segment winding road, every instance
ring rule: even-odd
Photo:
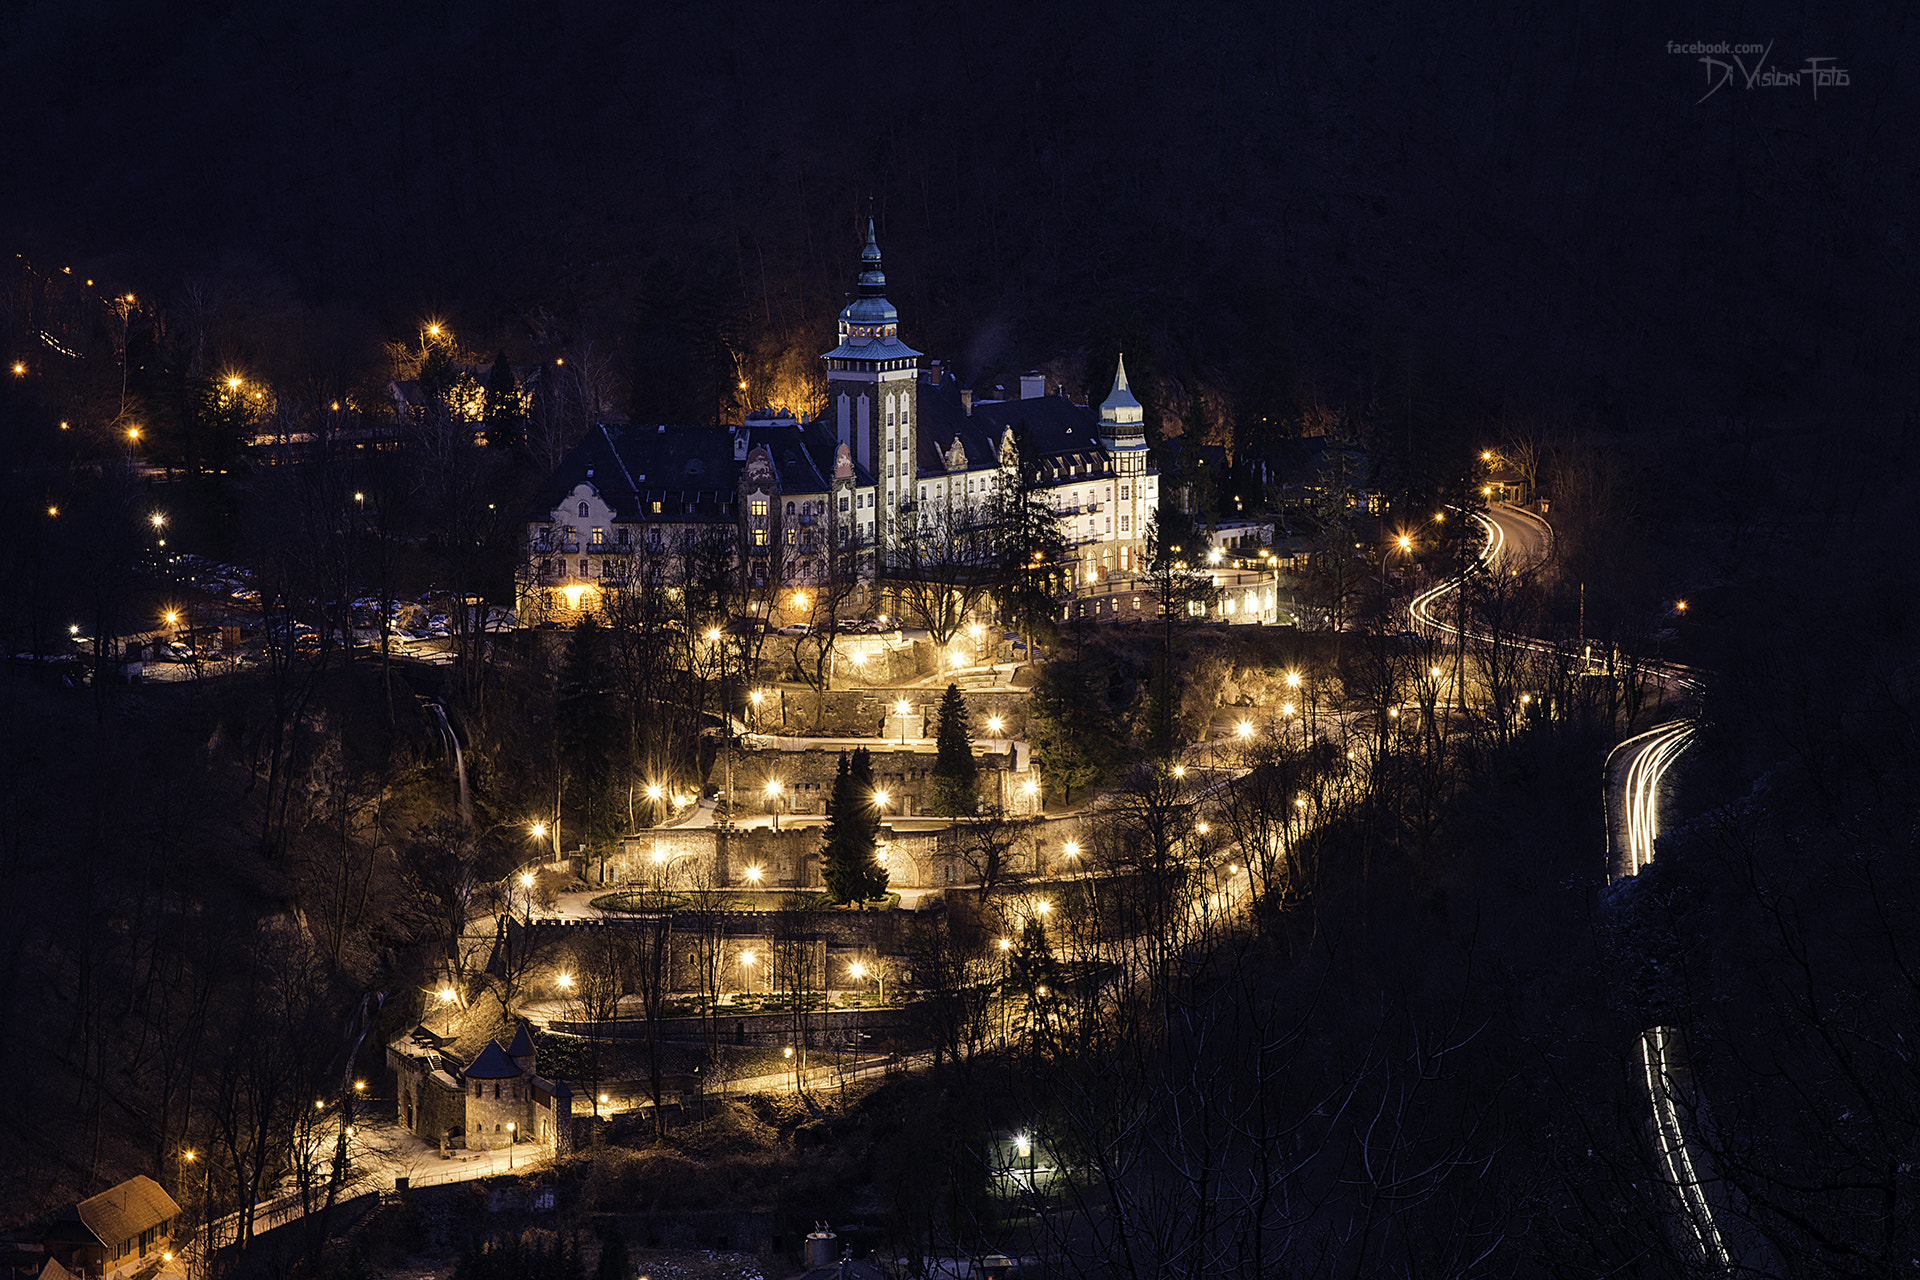
[[[1650,1104],[1652,1140],[1665,1178],[1675,1191],[1683,1231],[1707,1264],[1729,1270],[1734,1263],[1715,1213],[1711,1191],[1718,1187],[1705,1158],[1686,1130],[1697,1105],[1681,1032],[1657,1025],[1641,1033],[1635,1045],[1635,1063]],[[1696,730],[1691,721],[1676,718],[1618,743],[1606,760],[1603,792],[1608,840],[1608,884],[1632,876],[1653,861],[1658,834],[1662,789],[1667,773],[1690,744]],[[1412,623],[1434,634],[1457,636],[1461,629],[1440,612],[1448,596],[1475,573],[1505,568],[1517,571],[1543,564],[1552,553],[1552,528],[1543,518],[1515,507],[1498,504],[1470,515],[1485,531],[1486,543],[1472,567],[1415,596],[1408,607]],[[1695,689],[1695,681],[1679,667],[1654,667],[1655,676],[1672,689]],[[1547,642],[1535,641],[1529,648],[1547,650]]]
[[[1642,1032],[1635,1046],[1635,1063],[1652,1108],[1652,1138],[1665,1177],[1677,1192],[1684,1229],[1707,1262],[1729,1269],[1733,1261],[1715,1214],[1710,1192],[1718,1187],[1708,1160],[1688,1134],[1688,1122],[1699,1104],[1686,1057],[1684,1036],[1677,1028],[1656,1025]],[[1653,861],[1658,834],[1661,793],[1666,774],[1691,743],[1696,730],[1689,720],[1671,720],[1622,742],[1609,754],[1605,771],[1609,884],[1634,875]]]

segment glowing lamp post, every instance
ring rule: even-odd
[[[764,796],[772,814],[772,826],[775,831],[779,831],[780,802],[783,788],[781,782],[776,779],[770,779],[764,786]]]
[[[910,702],[902,698],[895,703],[895,712],[900,721],[901,742],[903,747],[906,739],[907,719],[911,712]]]

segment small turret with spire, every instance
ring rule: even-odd
[[[1113,390],[1101,405],[1099,413],[1099,430],[1102,446],[1108,449],[1145,448],[1143,407],[1130,391],[1123,355],[1118,358]]]

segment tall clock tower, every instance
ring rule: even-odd
[[[827,365],[828,417],[835,425],[839,443],[848,447],[853,462],[873,476],[876,504],[882,509],[875,519],[875,535],[883,541],[894,531],[898,505],[911,501],[915,476],[915,434],[918,424],[917,373],[919,353],[898,341],[898,312],[885,295],[885,279],[871,219],[855,296],[838,317],[839,346],[822,356]]]

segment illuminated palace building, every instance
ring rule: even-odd
[[[603,589],[647,576],[668,589],[731,572],[750,588],[792,587],[805,599],[811,586],[853,585],[862,608],[879,603],[869,592],[876,579],[908,572],[909,544],[921,548],[979,521],[993,496],[1021,480],[1055,510],[1073,558],[1060,572],[1065,587],[1083,588],[1141,567],[1146,527],[1157,503],[1158,475],[1149,465],[1140,404],[1129,389],[1122,360],[1111,393],[1097,411],[1046,391],[1043,376],[1023,377],[1018,399],[981,400],[899,338],[899,312],[886,296],[880,253],[870,223],[854,298],[838,316],[838,344],[824,355],[828,407],[817,420],[764,411],[728,425],[598,425],[567,455],[535,502],[517,601],[522,626],[565,620],[600,607]]]

